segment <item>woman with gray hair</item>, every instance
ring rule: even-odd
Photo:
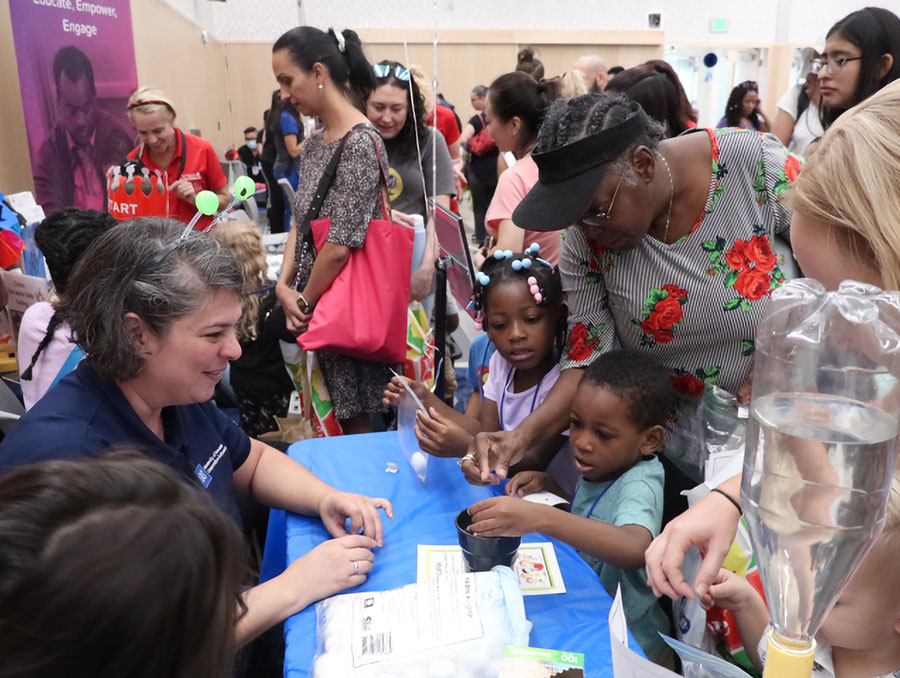
[[[238,622],[236,636],[240,645],[314,601],[363,582],[372,567],[372,549],[381,544],[382,530],[378,507],[393,515],[389,501],[340,492],[324,483],[287,456],[244,433],[209,400],[229,361],[241,355],[235,329],[241,315],[242,272],[230,253],[214,239],[194,233],[182,239],[183,224],[164,218],[143,218],[120,224],[96,240],[78,262],[59,310],[86,356],[76,370],[61,380],[20,421],[0,446],[0,472],[37,461],[93,457],[114,446],[131,445],[170,467],[190,482],[203,487],[219,507],[240,523],[234,495],[235,489],[266,505],[308,515],[320,515],[326,528],[336,539],[325,542],[286,569],[281,575],[243,594],[248,611]],[[350,534],[344,529],[349,518]]]

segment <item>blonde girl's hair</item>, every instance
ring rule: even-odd
[[[158,89],[150,87],[141,87],[136,90],[129,99],[127,106],[127,112],[133,123],[133,113],[152,114],[157,113],[161,113],[174,123],[176,116],[176,110],[172,101],[164,92]]]
[[[434,90],[431,81],[427,79],[420,66],[414,65],[410,65],[408,69],[410,73],[410,77],[414,79],[415,83],[424,102],[424,108],[429,117],[433,114],[433,108],[436,104]],[[431,125],[431,119],[427,124]]]
[[[260,305],[263,295],[256,292],[270,283],[267,277],[267,264],[262,241],[258,231],[251,221],[236,219],[221,222],[211,235],[230,251],[240,266],[243,277],[243,286],[241,300],[242,314],[237,327],[237,337],[240,342],[257,340]]]
[[[794,211],[831,224],[827,237],[833,237],[849,256],[880,271],[883,288],[900,291],[900,81],[895,81],[840,116],[819,142],[813,145],[805,166],[791,191]]]
[[[564,99],[574,98],[588,93],[590,90],[584,75],[580,70],[572,69],[563,74],[560,79],[560,97]]]

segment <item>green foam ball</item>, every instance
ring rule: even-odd
[[[234,183],[234,193],[236,197],[241,200],[245,200],[254,194],[256,189],[255,183],[249,176],[239,176]]]
[[[219,205],[219,197],[213,192],[208,190],[204,190],[197,193],[195,200],[195,204],[198,210],[204,215],[211,216],[217,212]]]

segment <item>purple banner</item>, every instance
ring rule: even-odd
[[[135,145],[133,130],[125,112],[127,101],[137,84],[130,0],[15,0],[9,3],[24,113],[35,186],[35,198],[47,214],[64,206],[106,210],[106,171],[109,166],[120,164]]]

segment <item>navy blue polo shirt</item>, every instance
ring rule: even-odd
[[[0,474],[25,464],[54,459],[74,459],[100,455],[112,448],[131,447],[168,466],[193,483],[206,488],[214,501],[240,525],[240,515],[233,495],[233,472],[247,459],[250,448],[250,438],[211,401],[195,404],[170,406],[163,409],[162,416],[166,439],[161,441],[140,419],[117,385],[103,381],[87,360],[83,360],[75,370],[57,383],[20,420],[0,445]]]

